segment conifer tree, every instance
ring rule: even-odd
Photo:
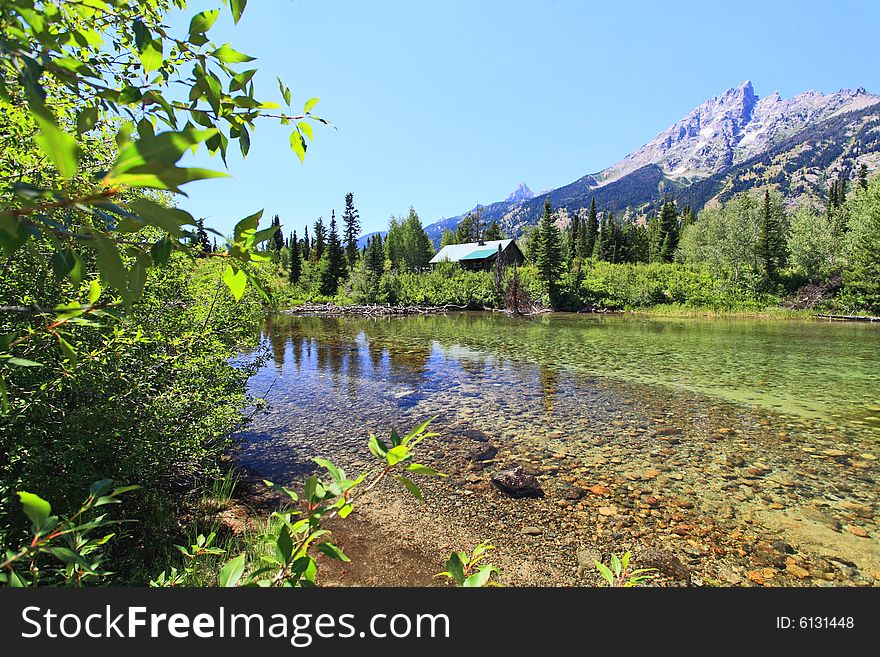
[[[323,269],[320,287],[323,295],[336,295],[340,280],[345,278],[347,272],[345,259],[346,254],[339,235],[334,211],[331,215],[331,219],[327,236],[327,242],[325,250],[327,262],[327,266]]]
[[[863,190],[867,190],[868,186],[868,170],[866,164],[862,163],[859,168],[858,173],[858,183],[859,187]]]
[[[445,228],[441,236],[440,247],[442,248],[448,245],[453,245],[458,243],[457,240],[456,232],[448,228]]]
[[[320,216],[314,225],[314,236],[311,247],[310,260],[313,262],[319,262],[323,256],[326,245],[326,228],[323,223],[323,218]]]
[[[292,285],[296,285],[301,278],[303,265],[300,244],[297,238],[296,231],[294,231],[290,239],[290,252],[289,275],[289,281]]]
[[[585,244],[584,249],[584,257],[590,257],[594,254],[595,244],[599,229],[599,225],[595,199],[594,197],[591,201],[588,217],[586,224]]]
[[[272,247],[274,251],[279,252],[284,246],[284,238],[281,229],[280,217],[277,214],[273,217],[271,225],[277,228],[272,237]]]
[[[486,229],[484,233],[484,239],[487,241],[501,240],[506,239],[497,221],[493,221]]]
[[[572,217],[568,232],[568,258],[570,266],[579,258],[577,245],[581,222],[579,214],[575,212],[572,213]]]
[[[385,253],[381,235],[376,233],[368,242],[365,253],[365,263],[368,271],[380,277],[384,270]]]
[[[544,203],[543,213],[538,225],[537,242],[535,252],[535,259],[539,277],[546,287],[550,298],[551,305],[555,305],[558,295],[558,285],[562,270],[563,261],[560,232],[553,218],[553,209],[548,194]]]
[[[347,256],[349,268],[353,268],[358,255],[357,242],[361,229],[359,219],[359,213],[355,208],[353,202],[353,193],[350,192],[345,195],[345,209],[343,215],[345,249]]]
[[[302,241],[302,256],[304,261],[309,261],[310,259],[311,247],[308,230],[307,224],[305,227],[303,240]]]
[[[666,198],[661,209],[659,220],[659,226],[661,237],[661,244],[658,256],[658,259],[663,262],[671,262],[678,244],[679,238],[679,232],[678,215],[676,211],[675,204],[671,199]]]
[[[480,220],[479,215],[479,208],[478,210],[468,213],[459,223],[456,229],[456,239],[457,243],[462,244],[476,242],[480,239],[479,224]]]
[[[782,266],[785,258],[785,235],[780,215],[781,211],[772,204],[769,190],[765,190],[761,214],[761,221],[759,238],[756,251],[759,259],[765,284],[769,284],[775,281],[778,269]]]
[[[207,254],[211,252],[211,244],[209,240],[207,232],[204,225],[204,218],[199,218],[196,223],[196,231],[195,242],[199,249],[199,254],[202,255]]]

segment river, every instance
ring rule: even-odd
[[[867,585],[880,583],[880,531],[877,519],[877,486],[880,427],[880,326],[776,319],[660,318],[635,315],[593,316],[561,313],[524,318],[484,313],[372,319],[277,315],[268,319],[261,336],[272,357],[251,381],[251,391],[269,404],[242,436],[239,462],[257,476],[294,483],[313,468],[311,458],[328,455],[353,469],[367,464],[366,435],[411,426],[434,415],[439,438],[425,442],[426,460],[452,476],[426,487],[426,504],[412,512],[422,516],[422,534],[432,534],[442,521],[462,526],[462,535],[491,539],[516,575],[516,583],[580,583],[575,555],[602,555],[625,550],[662,550],[680,560],[699,582],[721,585]],[[547,496],[540,500],[509,500],[489,483],[490,475],[517,462],[536,474]],[[476,456],[486,441],[499,451],[493,459]],[[515,559],[532,560],[541,553],[540,568],[529,570]]]

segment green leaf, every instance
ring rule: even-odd
[[[310,140],[314,140],[313,129],[311,125],[306,121],[300,121],[297,125],[301,132],[305,134]]]
[[[336,466],[331,462],[325,459],[319,458],[315,458],[314,460],[318,465],[327,469],[330,474],[335,481],[340,481],[344,479],[344,473]]]
[[[286,526],[282,525],[279,530],[275,545],[276,555],[281,563],[287,564],[291,560],[293,549],[293,543],[289,532]]]
[[[231,292],[236,301],[239,301],[243,295],[247,282],[247,277],[245,272],[230,265],[228,265],[224,271],[223,276],[223,280]]]
[[[417,485],[409,479],[399,474],[396,478],[397,478],[414,497],[420,500],[423,499],[421,491]]]
[[[321,553],[331,558],[344,562],[351,562],[350,558],[346,556],[340,548],[329,542],[325,542],[318,545],[317,548]]]
[[[303,493],[306,499],[310,502],[316,501],[319,496],[318,493],[319,488],[321,488],[319,479],[314,475],[310,475],[307,479],[304,485]]]
[[[427,427],[437,416],[435,415],[412,429],[410,431],[402,441],[402,444],[406,445],[415,438],[423,435]]]
[[[160,266],[164,264],[169,260],[172,249],[172,245],[171,241],[168,237],[164,237],[152,245],[150,249],[150,254],[155,265]]]
[[[609,568],[603,564],[598,561],[594,560],[594,564],[599,571],[601,575],[609,584],[613,586],[615,580],[613,574]]]
[[[68,360],[73,367],[78,363],[78,357],[75,350],[60,334],[56,334],[58,339],[60,348],[64,358]]]
[[[225,63],[239,63],[252,61],[256,58],[247,55],[235,50],[229,44],[225,44],[211,53],[217,59]]]
[[[144,136],[133,143],[128,143],[119,153],[112,167],[109,175],[113,177],[137,168],[157,163],[172,164],[178,162],[186,151],[214,136],[218,131],[212,127],[202,131],[189,126],[181,131],[167,131],[151,136]]]
[[[99,111],[97,107],[91,106],[83,109],[77,116],[77,133],[82,134],[92,130],[97,122]]]
[[[408,449],[405,445],[399,445],[389,450],[385,456],[387,462],[390,467],[406,459],[410,456]]]
[[[279,77],[277,77],[279,89],[286,104],[290,107],[291,99],[291,95],[290,90],[283,82]]]
[[[263,210],[261,210],[241,220],[235,225],[233,233],[233,240],[237,242],[242,240],[248,231],[253,231],[255,234],[259,221],[263,214]]]
[[[133,169],[125,173],[113,176],[112,182],[140,188],[149,188],[172,191],[185,196],[179,186],[193,181],[214,178],[230,177],[228,173],[196,167],[184,168],[171,167],[161,164],[154,166],[144,166]]]
[[[230,7],[233,17],[235,25],[238,23],[245,9],[248,0],[230,0]]]
[[[94,240],[90,243],[96,252],[98,268],[102,278],[112,287],[121,293],[127,293],[127,273],[120,256],[114,243],[105,237],[96,234]]]
[[[101,295],[102,289],[99,281],[95,279],[90,282],[89,287],[89,294],[88,296],[89,304],[93,305],[97,302]]]
[[[244,572],[246,555],[243,553],[229,561],[222,567],[219,576],[219,585],[222,587],[236,587]]]
[[[446,562],[447,572],[457,584],[462,585],[465,579],[464,570],[464,565],[458,552],[453,552],[450,557]]]
[[[40,367],[44,365],[42,363],[36,362],[31,360],[13,356],[1,361],[11,365],[29,367]]]
[[[340,518],[345,519],[353,510],[353,506],[347,503],[339,508],[338,515]]]
[[[76,140],[73,136],[60,129],[47,110],[39,110],[31,113],[41,131],[35,136],[35,140],[42,150],[50,159],[62,177],[69,179],[76,173],[78,166],[78,157]]]
[[[299,498],[296,492],[291,489],[282,486],[274,483],[267,480],[263,480],[263,483],[273,490],[284,494],[288,496],[292,501],[296,502]]]
[[[306,101],[304,105],[304,113],[308,113],[319,101],[319,97],[315,97]]]
[[[439,476],[443,477],[447,475],[427,466],[421,464],[413,463],[408,465],[406,469],[416,474],[422,474],[430,476]]]
[[[140,198],[132,201],[128,204],[130,210],[146,223],[160,228],[174,237],[181,237],[181,227],[185,225],[195,225],[196,221],[191,214],[181,209],[168,207],[145,198]]]
[[[145,73],[148,73],[157,69],[163,64],[163,43],[161,39],[151,39],[145,43],[139,53],[139,58]]]
[[[202,34],[208,31],[217,19],[219,15],[219,9],[203,11],[195,15],[190,22],[189,33],[191,36],[195,34]]]
[[[497,572],[497,568],[490,565],[484,565],[479,568],[477,572],[466,578],[462,584],[462,587],[484,587],[489,580],[493,572]]]
[[[374,435],[370,435],[368,447],[371,453],[375,455],[376,457],[384,459],[387,453],[387,447],[384,442],[379,439]]]
[[[38,533],[48,519],[51,513],[51,505],[46,501],[34,494],[21,491],[17,493],[25,514],[32,521],[32,528],[34,533]]]
[[[307,147],[302,136],[298,131],[291,132],[290,141],[291,147],[302,163],[304,161]]]

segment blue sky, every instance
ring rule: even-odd
[[[279,101],[276,74],[292,88],[295,108],[314,95],[321,99],[314,112],[331,120],[339,130],[318,127],[303,166],[288,148],[289,129],[266,122],[257,128],[247,160],[234,153],[229,159],[230,179],[192,183],[180,205],[225,233],[239,219],[259,209],[280,216],[286,232],[342,210],[345,192],[353,192],[365,232],[384,229],[390,216],[404,214],[412,204],[425,224],[504,198],[523,180],[536,192],[556,187],[613,164],[707,99],[749,78],[762,98],[777,90],[786,97],[812,89],[827,92],[859,87],[880,93],[880,69],[874,52],[880,18],[880,4],[871,0],[832,3],[795,1],[687,2],[464,1],[251,0],[239,25],[234,27],[225,7],[211,37],[258,58],[257,97]],[[186,14],[221,5],[220,0],[196,0]],[[171,22],[184,30],[189,20]]]

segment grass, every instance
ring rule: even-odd
[[[702,317],[725,318],[760,318],[783,319],[811,319],[815,317],[817,311],[813,310],[791,309],[778,306],[770,306],[763,308],[719,308],[707,306],[694,306],[683,304],[662,304],[653,306],[626,310],[630,313],[664,317]]]

